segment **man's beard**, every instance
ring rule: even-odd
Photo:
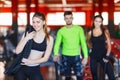
[[[72,25],[72,23],[65,23],[68,25]]]

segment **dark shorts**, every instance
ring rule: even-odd
[[[66,76],[71,76],[71,72],[73,68],[73,70],[75,75],[80,76],[82,75],[83,71],[82,65],[81,62],[80,56],[62,56],[61,59],[60,73],[61,75]]]

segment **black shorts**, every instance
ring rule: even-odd
[[[82,76],[83,70],[83,68],[81,62],[80,56],[63,56],[62,54],[61,63],[60,70],[60,74],[64,76],[71,76],[71,72],[72,70],[70,69],[73,69],[75,75],[80,76]]]

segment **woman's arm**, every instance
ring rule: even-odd
[[[111,45],[110,34],[108,30],[105,30],[105,35],[107,42],[107,51],[106,56],[109,56],[111,51]]]
[[[89,48],[92,48],[92,44],[90,42],[91,35],[91,31],[89,31],[87,35],[87,44]]]
[[[40,63],[38,64],[42,63],[47,62],[51,54],[53,46],[53,38],[54,37],[50,36],[50,41],[48,41],[47,46],[47,48],[44,55],[41,59],[35,61],[34,63]]]
[[[28,40],[32,39],[34,37],[35,33],[34,31],[30,33],[26,33],[28,34],[25,36],[23,35],[20,41],[17,46],[15,52],[16,50],[16,54],[19,54],[21,51],[22,53],[22,51],[24,48]]]

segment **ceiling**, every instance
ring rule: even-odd
[[[43,5],[41,6],[54,7],[83,7],[90,6],[94,4],[98,4],[98,3],[102,2],[102,4],[106,6],[108,2],[107,1],[109,0],[31,0],[31,4],[32,7],[35,7],[35,1],[38,1],[38,5],[40,6]],[[13,2],[10,2],[15,0],[0,0],[0,7],[6,6],[11,7],[11,3]],[[26,1],[30,1],[30,0],[18,0],[18,6],[20,6],[25,7],[26,5]],[[120,0],[114,0],[115,4],[115,5],[120,6]]]
[[[86,4],[99,3],[101,1],[103,2],[101,3],[107,3],[108,0],[42,0],[38,0],[38,2],[39,4],[46,5],[69,5],[82,4]],[[11,5],[11,1],[13,0],[0,0],[0,4],[9,5]],[[18,0],[18,4],[21,5],[25,5],[26,1],[30,1],[30,0]],[[35,4],[35,1],[37,1],[37,0],[32,0],[31,1],[31,4]],[[114,0],[114,2],[120,2],[120,0]]]

